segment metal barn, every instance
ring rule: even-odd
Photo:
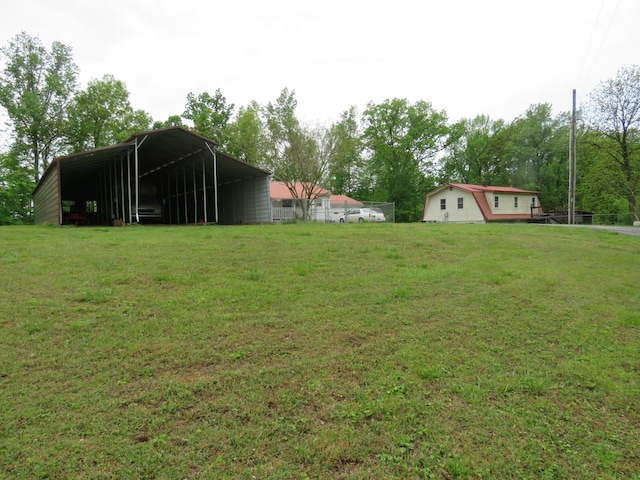
[[[225,154],[217,149],[217,143],[181,127],[173,127],[135,134],[120,144],[55,159],[49,166],[34,191],[34,223],[112,225],[126,223],[192,224],[201,223],[238,224],[271,223],[271,207],[269,191],[269,173],[254,166]]]

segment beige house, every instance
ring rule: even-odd
[[[539,198],[539,192],[508,187],[460,184],[449,183],[428,193],[425,197],[421,221],[426,222],[459,223],[475,223],[525,221],[543,214]]]

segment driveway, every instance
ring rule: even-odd
[[[640,227],[626,226],[617,226],[595,225],[568,225],[552,224],[548,225],[559,227],[572,228],[589,228],[594,229],[607,230],[615,232],[629,235],[640,236]]]

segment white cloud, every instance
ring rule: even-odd
[[[434,107],[447,112],[451,120],[483,114],[510,121],[534,103],[551,102],[556,113],[570,109],[572,88],[577,88],[581,99],[600,81],[612,77],[621,66],[640,63],[637,54],[640,31],[634,24],[640,16],[640,3],[635,0],[547,0],[514,2],[509,0],[474,0],[377,2],[354,0],[327,0],[319,2],[240,0],[233,2],[185,0],[85,2],[81,0],[21,0],[0,18],[0,42],[5,43],[20,31],[39,36],[45,45],[58,40],[72,47],[82,83],[109,73],[127,84],[134,108],[147,110],[156,120],[182,113],[187,93],[220,90],[237,108],[254,100],[263,103],[274,101],[284,87],[295,90],[300,116],[308,120],[332,121],[353,104],[362,111],[369,101],[379,102],[396,97],[433,102]]]

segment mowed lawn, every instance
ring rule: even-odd
[[[359,479],[419,478],[640,479],[640,238],[603,231],[534,225],[296,224],[290,225],[96,228],[0,227],[0,478],[173,479],[199,478],[270,479],[328,478]]]

